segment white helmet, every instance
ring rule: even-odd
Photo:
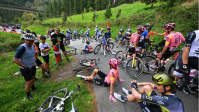
[[[101,30],[104,30],[102,27]]]
[[[24,39],[24,35],[26,34],[23,34],[19,37],[22,39]]]
[[[24,36],[24,39],[31,40],[35,40],[35,35],[30,33],[26,33],[28,34],[24,34],[23,38]]]
[[[98,28],[98,26],[95,27]]]

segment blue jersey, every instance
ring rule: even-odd
[[[128,30],[126,31],[131,33],[131,29],[126,29]]]
[[[146,38],[148,34],[148,30],[145,29],[145,32],[144,32],[140,35],[141,37],[139,41],[140,42],[145,42],[146,39],[144,38]]]
[[[104,35],[103,41],[104,40],[106,40],[111,37],[111,32],[107,33],[107,31]]]

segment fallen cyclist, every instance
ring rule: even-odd
[[[86,44],[85,49],[82,49],[83,52],[88,53],[92,53],[93,49],[92,46],[88,40],[86,41],[87,45]],[[81,53],[82,55],[82,52]]]
[[[117,59],[113,58],[109,60],[109,64],[110,70],[108,74],[109,75],[107,75],[100,70],[98,69],[94,69],[93,74],[92,72],[91,76],[76,75],[78,76],[76,77],[80,77],[84,79],[85,80],[91,81],[95,82],[95,83],[103,86],[106,87],[110,86],[110,93],[109,97],[110,101],[118,102],[117,101],[114,97],[113,94],[114,87],[114,83],[118,80],[118,82],[124,82],[124,80],[119,78],[119,71],[118,67],[120,63]],[[95,78],[93,77],[97,74],[98,74],[100,78]]]
[[[159,73],[152,77],[153,82],[157,83],[155,84],[149,82],[137,83],[134,79],[131,83],[131,85],[130,90],[126,90],[125,88],[122,88],[123,92],[128,96],[123,96],[116,93],[114,93],[115,98],[123,102],[127,101],[127,100],[131,102],[137,101],[139,104],[143,112],[184,112],[184,106],[181,100],[176,94],[176,90],[174,86],[175,81],[176,82],[174,77],[164,73]],[[161,96],[157,96],[156,92],[160,93],[163,95]],[[143,86],[139,88],[137,86]]]

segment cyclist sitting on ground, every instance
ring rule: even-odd
[[[93,49],[92,46],[88,40],[86,41],[87,45],[86,44],[85,49],[82,49],[83,52],[88,53],[92,53]],[[82,54],[82,53],[81,52],[81,54]]]
[[[120,63],[117,59],[113,58],[109,60],[109,64],[110,70],[108,74],[109,75],[107,75],[100,70],[98,69],[94,69],[93,74],[92,72],[91,76],[87,76],[77,75],[77,77],[80,77],[84,79],[85,80],[91,81],[95,82],[95,83],[103,86],[106,87],[110,86],[110,93],[109,97],[110,101],[112,101],[116,102],[118,101],[114,98],[113,94],[114,88],[114,84],[118,79],[118,82],[124,82],[124,80],[123,79],[119,79],[119,71],[118,67]],[[100,78],[95,78],[93,77],[97,74],[98,74]]]
[[[163,58],[163,62],[172,55],[177,52],[177,49],[179,45],[180,45],[183,40],[184,43],[185,39],[184,36],[179,32],[175,32],[174,29],[176,25],[174,24],[176,23],[170,23],[165,26],[166,32],[170,35],[167,35],[166,42],[164,47],[161,53],[157,57],[162,60]]]
[[[175,63],[175,67],[174,70],[173,75],[176,79],[176,80],[180,78],[185,74],[185,79],[187,84],[189,84],[189,78],[190,68],[195,69],[199,70],[198,69],[198,65],[199,51],[198,43],[199,41],[199,30],[198,30],[191,32],[186,36],[185,43],[183,48],[183,52],[181,54],[180,53],[176,59]]]
[[[184,106],[180,98],[177,96],[175,86],[174,88],[174,83],[176,82],[174,77],[173,77],[168,74],[163,73],[159,73],[154,76],[152,76],[152,80],[157,84],[154,84],[149,82],[137,83],[134,79],[131,83],[131,85],[130,90],[126,90],[124,87],[122,88],[123,92],[128,96],[123,96],[116,93],[114,93],[115,98],[123,102],[127,101],[127,100],[131,102],[137,101],[139,104],[143,112],[184,112]],[[161,96],[157,96],[156,92],[160,93],[162,94],[162,98]],[[137,86],[143,86],[139,88]]]
[[[116,53],[112,51],[111,47],[109,45],[109,41],[111,37],[111,31],[110,33],[111,29],[111,27],[110,29],[108,26],[107,31],[104,35],[103,39],[104,51],[104,56],[106,56],[106,46],[108,46],[110,51],[111,51],[114,56]]]
[[[117,49],[118,47],[121,42],[122,43],[123,40],[126,39],[131,36],[131,33],[130,32],[126,32],[125,35],[123,35],[121,40],[120,41],[117,45]]]
[[[15,31],[14,26],[11,31],[11,33],[16,33],[16,29]]]

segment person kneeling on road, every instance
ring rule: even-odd
[[[92,53],[93,49],[92,46],[88,40],[86,41],[87,45],[86,44],[85,49],[82,49],[83,52],[88,53]],[[82,52],[81,53],[82,55]]]
[[[25,43],[19,46],[19,48],[18,48],[14,57],[13,60],[18,66],[19,64],[20,70],[26,82],[25,89],[27,94],[27,98],[29,99],[33,99],[32,95],[30,93],[30,89],[31,87],[33,92],[36,88],[37,89],[34,84],[35,82],[36,67],[35,60],[35,56],[34,58],[35,53],[35,49],[33,45],[35,38],[36,37],[32,34],[28,33],[23,35],[24,36],[23,38],[25,39]]]
[[[113,58],[109,60],[109,64],[110,70],[109,74],[107,75],[101,71],[97,69],[94,70],[91,76],[87,76],[77,75],[77,77],[80,77],[86,80],[95,82],[95,83],[103,86],[106,87],[110,86],[110,93],[109,97],[110,101],[118,102],[117,101],[114,97],[113,94],[114,87],[114,83],[118,80],[118,82],[124,82],[124,80],[123,79],[119,79],[119,71],[118,67],[120,63],[117,59]],[[94,78],[94,77],[97,73],[100,77],[101,78]]]
[[[130,90],[126,90],[124,87],[122,88],[123,92],[128,96],[123,96],[116,93],[114,93],[115,98],[123,102],[127,101],[127,100],[131,102],[137,101],[139,104],[143,112],[184,112],[184,107],[182,102],[180,98],[175,94],[176,92],[174,85],[176,82],[174,77],[164,73],[159,73],[152,77],[153,82],[157,83],[155,84],[149,82],[137,83],[134,79],[131,83],[131,85]],[[156,92],[157,92],[162,94],[162,98],[161,96],[157,96]],[[143,86],[140,88],[136,87],[138,86]],[[156,91],[155,93],[154,88]]]

